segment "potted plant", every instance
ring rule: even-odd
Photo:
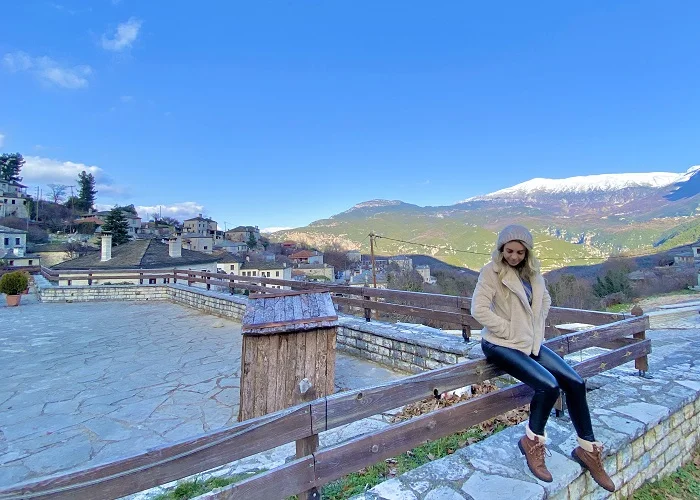
[[[29,281],[26,273],[19,271],[15,271],[4,274],[0,279],[0,293],[5,293],[7,305],[11,307],[19,305],[21,298],[21,294],[28,286]]]

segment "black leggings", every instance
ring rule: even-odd
[[[482,349],[486,356],[487,360],[535,390],[530,406],[530,414],[529,427],[532,432],[539,435],[544,435],[544,429],[550,413],[560,393],[560,387],[564,390],[571,419],[578,436],[587,441],[595,441],[586,396],[585,381],[560,356],[545,346],[541,346],[539,356],[527,355],[515,349],[499,346],[482,339]]]

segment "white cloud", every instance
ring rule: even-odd
[[[128,197],[130,193],[127,187],[115,184],[101,167],[70,161],[64,161],[36,156],[25,156],[26,162],[21,172],[24,184],[41,186],[53,183],[74,186],[74,193],[77,194],[77,177],[83,170],[95,176],[98,199],[118,199]]]
[[[101,41],[102,47],[107,50],[118,52],[131,48],[138,37],[141,27],[142,21],[133,17],[127,21],[118,25],[114,33],[109,36],[107,34],[103,34]]]
[[[262,233],[271,233],[279,231],[294,229],[291,227],[281,227],[273,226],[275,227],[270,227],[264,228],[259,231]]]
[[[5,136],[4,134],[0,134],[0,147],[3,147],[4,143]]]
[[[29,72],[33,74],[43,82],[59,86],[64,88],[75,89],[87,87],[89,83],[88,78],[92,73],[92,67],[85,65],[79,65],[72,67],[64,67],[49,57],[33,57],[26,53],[18,50],[17,52],[5,54],[3,58],[3,64],[7,70],[14,73],[21,72]]]
[[[140,206],[136,206],[137,211],[141,217],[145,219],[154,213],[158,213],[165,217],[166,216],[173,217],[181,221],[190,218],[195,217],[204,211],[204,205],[191,201],[190,201],[162,205]]]
[[[78,174],[83,171],[94,174],[96,181],[104,177],[104,171],[99,167],[68,161],[63,161],[35,156],[25,156],[26,162],[21,173],[23,177],[23,183],[41,185],[51,183],[70,185],[76,184]]]

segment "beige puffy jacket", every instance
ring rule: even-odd
[[[542,276],[538,273],[531,279],[532,291],[532,307],[528,302],[525,290],[516,271],[506,264],[492,261],[482,268],[472,299],[471,312],[474,318],[483,325],[482,338],[494,344],[518,350],[528,355],[538,355],[544,338],[545,322],[551,304],[551,300]],[[502,265],[507,271],[503,281],[499,279],[498,272]]]

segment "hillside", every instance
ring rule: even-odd
[[[658,172],[647,174],[612,174],[559,179],[537,179],[483,196],[467,199],[454,205],[434,207],[423,207],[397,200],[373,200],[361,203],[330,218],[316,221],[308,226],[272,234],[274,240],[292,239],[320,248],[332,243],[369,252],[369,232],[377,233],[378,252],[386,254],[424,253],[451,265],[477,270],[488,260],[497,233],[504,225],[515,222],[525,225],[533,231],[544,270],[599,263],[609,256],[622,253],[642,254],[653,253],[696,241],[700,235],[700,167],[693,167],[680,174]]]

